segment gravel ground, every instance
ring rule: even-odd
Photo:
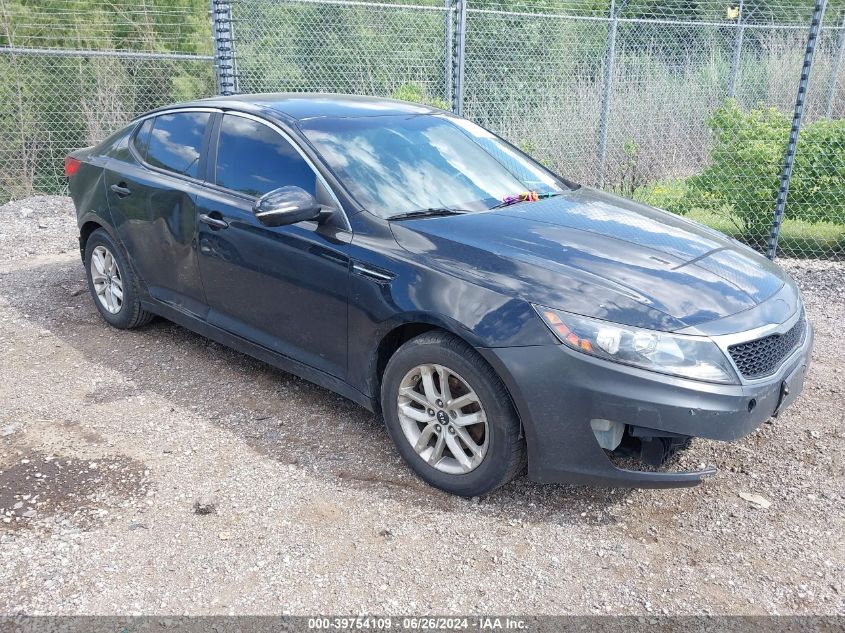
[[[131,333],[109,329],[96,313],[85,284],[71,202],[46,196],[0,206],[0,554],[0,613],[63,614],[408,613],[845,614],[845,491],[843,470],[845,270],[843,263],[782,261],[801,284],[817,333],[816,352],[804,396],[780,418],[732,445],[696,439],[677,459],[677,467],[716,464],[720,473],[699,488],[669,491],[626,491],[538,485],[521,478],[482,500],[452,498],[422,484],[401,464],[379,422],[364,410],[328,392],[160,320]],[[759,495],[772,505],[763,508],[739,495]]]

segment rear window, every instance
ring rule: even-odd
[[[181,112],[162,115],[155,118],[150,132],[145,159],[150,165],[182,175],[197,177],[205,131],[210,118],[210,112]]]

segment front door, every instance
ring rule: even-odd
[[[198,234],[198,255],[200,271],[210,308],[208,319],[210,323],[288,357],[340,378],[346,377],[347,297],[349,266],[348,246],[352,234],[344,229],[308,222],[273,228],[262,225],[255,217],[252,209],[258,197],[281,186],[296,185],[319,198],[326,193],[318,184],[317,174],[292,144],[273,127],[254,119],[234,114],[224,114],[220,123],[217,142],[212,141],[212,161],[209,167],[210,185],[197,201],[200,220]]]

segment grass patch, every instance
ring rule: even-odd
[[[764,218],[761,214],[759,225],[749,227],[734,207],[693,186],[689,180],[679,179],[667,179],[640,186],[632,196],[637,200],[682,216],[722,232],[744,243],[749,243],[763,251],[768,242],[773,212],[770,208]],[[845,223],[827,220],[815,221],[790,217],[785,219],[782,225],[778,243],[778,255],[800,258],[816,258],[845,259]],[[743,232],[743,228],[755,231],[751,234]]]

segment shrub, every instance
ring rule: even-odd
[[[784,114],[773,108],[755,110],[745,113],[733,101],[729,101],[709,116],[708,125],[715,136],[711,152],[712,164],[688,180],[689,185],[700,193],[710,203],[703,206],[710,209],[727,205],[732,215],[741,227],[744,239],[755,246],[763,246],[770,227],[779,183],[779,174],[789,131],[789,122]]]
[[[791,126],[791,116],[772,108],[744,111],[733,101],[728,101],[709,117],[708,125],[714,136],[710,165],[699,174],[688,179],[687,184],[694,193],[691,197],[695,206],[711,210],[727,210],[734,222],[741,227],[743,238],[751,244],[759,247],[765,244],[771,225],[780,182],[780,173]],[[845,224],[845,121],[820,120],[804,124],[800,136],[786,210],[786,217],[809,222],[824,221]]]
[[[658,208],[680,215],[687,215],[694,206],[695,193],[685,180],[666,180],[647,184],[637,189],[632,196],[639,201]]]
[[[790,185],[787,207],[787,217],[814,222],[827,221],[845,225],[845,120],[820,119],[802,128],[797,148],[796,160]]]

